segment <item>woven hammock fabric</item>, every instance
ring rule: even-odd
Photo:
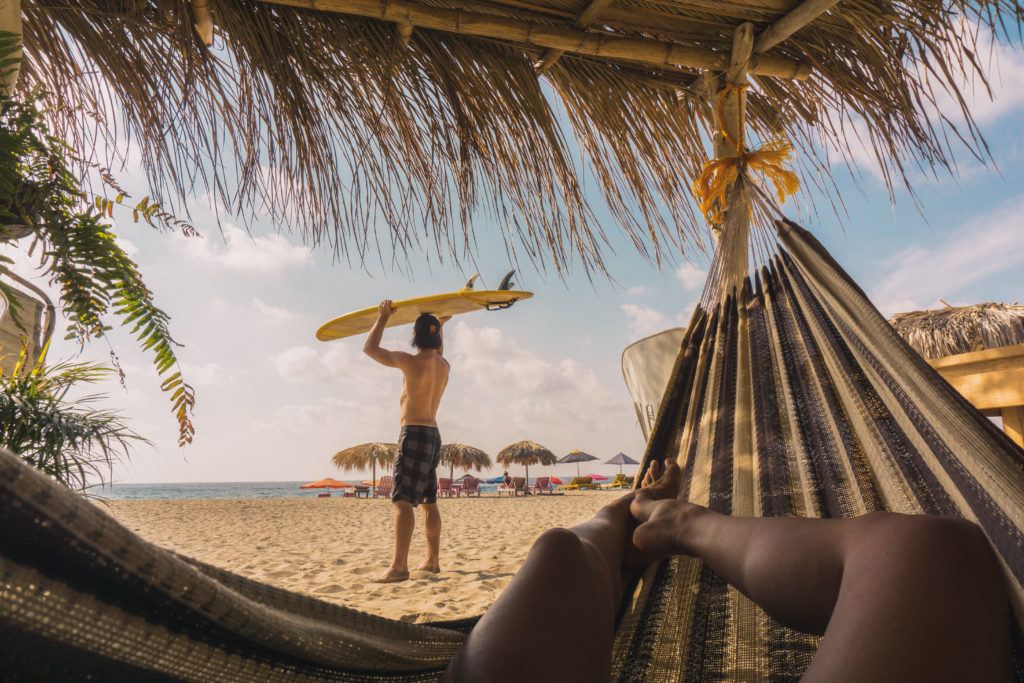
[[[709,313],[699,308],[689,328],[651,436],[644,464],[671,456],[683,464],[688,499],[729,515],[847,517],[875,510],[959,515],[980,523],[1002,560],[1018,619],[1024,605],[1024,453],[956,393],[900,339],[863,294],[808,233],[791,223],[779,224],[780,248],[767,269]],[[0,676],[5,680],[35,680],[350,681],[430,681],[438,678],[474,621],[413,625],[375,617],[245,579],[149,544],[94,505],[40,474],[0,448]],[[816,639],[783,628],[693,558],[675,558],[651,567],[625,602],[613,657],[613,678],[624,681],[796,680],[815,654]]]
[[[810,234],[793,223],[778,223],[779,250],[757,276],[710,311],[697,309],[686,335],[648,444],[644,465],[674,457],[683,469],[683,496],[721,513],[742,516],[850,517],[878,510],[962,516],[981,525],[1001,559],[1019,621],[1024,605],[1024,453],[959,395],[899,337],[861,291]],[[613,673],[617,681],[671,681],[796,680],[802,675],[816,650],[817,638],[786,629],[696,559],[680,557],[649,569],[618,630]],[[1022,678],[1019,634],[1015,634],[1018,679]]]

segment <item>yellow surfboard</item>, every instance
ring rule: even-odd
[[[412,324],[421,313],[430,313],[436,316],[452,316],[482,310],[499,310],[511,307],[515,302],[533,297],[531,292],[505,289],[484,291],[467,288],[460,291],[394,301],[395,311],[388,320],[386,327]],[[377,305],[340,316],[325,323],[316,331],[316,338],[321,341],[336,340],[368,332],[379,317]]]

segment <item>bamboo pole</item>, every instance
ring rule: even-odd
[[[212,14],[210,9],[209,0],[191,0],[191,8],[195,31],[204,45],[210,47],[213,43],[213,31],[214,33]]]
[[[1024,406],[1016,406],[1001,409],[1001,416],[1004,432],[1019,446],[1024,447]]]
[[[268,3],[372,18],[392,22],[404,21],[415,27],[437,30],[545,48],[561,49],[566,53],[625,60],[666,68],[677,67],[723,71],[729,68],[729,56],[722,52],[670,42],[622,37],[607,31],[584,31],[527,20],[455,9],[426,6],[405,0],[261,0]],[[751,59],[748,69],[751,74],[803,80],[810,75],[810,65],[793,59],[766,55]]]
[[[22,56],[21,46],[22,28],[21,5],[20,0],[0,0],[0,30],[18,35],[19,48],[12,58],[17,60],[17,64],[12,66],[9,74],[5,77],[0,85],[3,95],[8,96],[14,92],[20,71],[20,64]]]
[[[797,31],[810,23],[837,4],[840,0],[805,0],[767,28],[759,37],[756,45],[753,50],[754,54],[762,54],[784,41]]]
[[[611,4],[612,0],[592,0],[585,10],[583,11],[574,23],[574,28],[581,30],[589,29],[599,15],[607,6]],[[535,68],[537,75],[542,75],[564,54],[564,50],[554,49],[548,49],[542,56]]]
[[[403,47],[407,47],[411,38],[414,27],[407,22],[397,22],[396,27],[400,45]]]

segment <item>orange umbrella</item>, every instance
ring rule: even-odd
[[[334,488],[348,488],[353,486],[352,484],[334,479],[328,477],[308,484],[302,485],[300,489]]]
[[[380,480],[364,480],[360,483],[367,486],[379,486]]]

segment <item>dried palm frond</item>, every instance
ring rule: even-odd
[[[450,443],[442,445],[440,456],[440,463],[448,465],[450,469],[449,476],[454,479],[454,469],[458,468],[464,471],[472,468],[478,471],[491,466],[491,458],[487,453],[478,448],[460,443]]]
[[[547,466],[555,464],[557,458],[549,449],[535,442],[528,440],[524,440],[512,444],[499,451],[496,459],[501,465],[517,464],[526,466],[539,464]]]
[[[25,61],[20,88],[45,87],[56,105],[50,124],[77,149],[117,157],[127,139],[138,148],[155,198],[173,210],[194,193],[209,192],[243,219],[262,211],[312,244],[326,244],[338,256],[359,262],[375,257],[401,259],[421,252],[452,260],[472,258],[479,235],[498,232],[511,253],[563,272],[573,261],[599,271],[611,238],[601,228],[607,214],[639,251],[656,262],[703,243],[704,227],[690,204],[690,183],[703,165],[711,114],[696,68],[625,51],[609,57],[602,48],[617,40],[698,52],[707,63],[727,63],[733,33],[739,22],[752,21],[760,34],[794,5],[788,0],[684,1],[620,0],[602,11],[599,23],[538,78],[533,65],[546,53],[529,31],[499,39],[471,35],[480,22],[458,23],[448,32],[351,15],[354,0],[330,0],[331,13],[286,5],[299,0],[214,0],[210,3],[217,39],[209,49],[195,35],[189,3],[179,0],[40,0],[24,6]],[[968,81],[989,87],[977,44],[981,33],[1016,36],[1024,16],[1019,0],[866,2],[845,0],[756,60],[779,59],[812,71],[805,81],[754,74],[747,107],[752,140],[785,136],[799,149],[804,181],[832,192],[830,158],[862,156],[864,147],[891,189],[916,169],[956,171],[952,139],[983,160],[988,150],[969,114],[963,89]],[[571,31],[588,0],[419,0],[411,8],[449,8],[546,30]],[[588,183],[600,189],[605,206],[591,206],[584,195]],[[943,101],[963,110],[962,115],[936,109]],[[381,0],[380,16],[397,0]]]
[[[989,302],[967,306],[951,306],[940,309],[909,312],[896,314],[888,321],[910,346],[927,359],[933,359],[958,354],[1016,344],[1024,344],[1024,305]]]

